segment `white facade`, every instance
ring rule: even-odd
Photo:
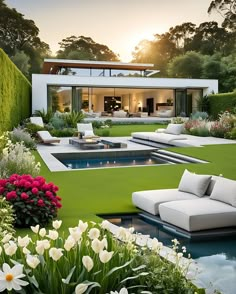
[[[111,88],[120,89],[118,88],[146,89],[144,90],[150,89],[150,92],[158,89],[162,90],[193,89],[202,89],[204,95],[214,93],[218,93],[218,80],[200,79],[193,79],[159,78],[150,78],[140,77],[136,78],[130,77],[83,77],[67,75],[41,74],[32,74],[32,113],[36,110],[48,109],[47,103],[48,99],[48,86],[56,86],[65,87],[70,86],[94,88]],[[103,106],[100,100],[100,108]],[[141,99],[139,103],[144,103]],[[162,96],[164,97],[164,93]],[[103,110],[99,109],[101,111]]]

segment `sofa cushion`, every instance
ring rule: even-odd
[[[210,198],[216,200],[224,202],[233,206],[236,207],[236,181],[228,179],[222,177],[218,177],[218,178],[215,184],[212,192]]]
[[[183,129],[183,124],[174,124],[170,123],[169,125],[168,123],[167,129],[166,127],[165,133],[170,134],[176,135],[180,135]]]
[[[174,201],[160,204],[159,209],[161,219],[166,222],[174,225],[188,231],[195,231],[211,229],[225,227],[229,227],[236,226],[236,208],[222,202],[218,201],[212,200],[208,197],[204,198],[200,198],[187,201],[186,200],[180,201]]]
[[[194,194],[199,197],[203,197],[209,185],[211,178],[211,176],[205,175],[199,175],[191,173],[187,170],[185,170],[183,174],[178,188],[180,192],[181,191],[186,192]]]
[[[152,190],[133,192],[132,195],[132,201],[135,206],[154,215],[158,215],[159,213],[159,205],[162,203],[170,201],[181,200],[189,200],[198,198],[198,197],[192,194],[179,191],[177,190],[179,189],[162,189],[158,190]]]
[[[217,180],[220,176],[217,176],[213,175],[211,179],[205,194],[209,196],[210,196],[213,190],[215,184]]]

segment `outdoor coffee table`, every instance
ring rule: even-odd
[[[69,144],[77,146],[81,149],[83,150],[96,149],[104,149],[104,144],[101,144],[98,140],[92,139],[87,139],[71,138],[73,139],[69,139]]]

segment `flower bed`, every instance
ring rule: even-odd
[[[43,177],[39,176],[35,177],[35,178],[30,175],[24,175],[12,174],[9,178],[0,180],[0,194],[6,197],[6,200],[12,204],[16,217],[15,225],[21,227],[27,227],[38,224],[45,225],[52,221],[57,215],[58,208],[61,208],[61,198],[57,195],[58,187],[51,183],[47,183]]]
[[[15,239],[10,235],[6,235],[0,243],[0,281],[0,292],[6,290],[19,290],[23,288],[24,293],[70,294],[95,293],[103,294],[118,291],[122,293],[200,293],[185,277],[187,268],[180,267],[179,262],[185,251],[178,253],[178,243],[175,239],[173,255],[176,261],[174,265],[158,255],[162,245],[154,238],[149,248],[144,243],[142,248],[136,245],[136,235],[130,230],[120,228],[115,236],[109,232],[109,223],[105,221],[98,225],[94,223],[89,224],[80,221],[77,227],[69,228],[69,234],[66,238],[57,231],[61,225],[61,221],[54,221],[52,230],[47,231],[38,225],[31,228],[34,233],[31,237],[27,236]],[[152,274],[157,269],[159,270],[157,275]]]

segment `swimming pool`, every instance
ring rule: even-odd
[[[184,237],[175,235],[164,227],[138,214],[131,214],[129,215],[107,215],[99,216],[108,220],[115,225],[125,227],[125,228],[134,227],[136,232],[155,237],[165,245],[170,247],[172,244],[171,240],[176,237],[182,246],[186,246],[187,250],[187,253],[190,253],[193,259],[196,260],[202,269],[202,271],[197,277],[202,281],[203,285],[202,286],[212,290],[217,289],[221,291],[225,294],[234,294],[236,285],[236,236],[232,237],[225,237],[203,240],[192,240]]]

